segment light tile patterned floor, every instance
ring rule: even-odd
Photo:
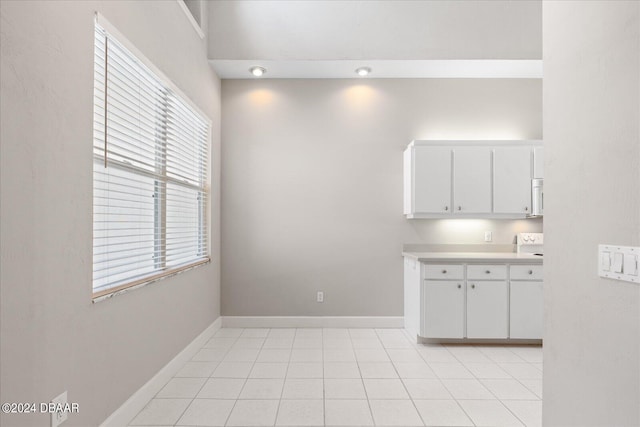
[[[416,344],[402,329],[225,329],[220,330],[165,386],[131,422],[131,426],[451,426],[541,426],[542,350],[539,346],[459,345]]]

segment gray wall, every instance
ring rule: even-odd
[[[640,3],[635,1],[558,1],[544,1],[544,131],[546,148],[545,267],[544,424],[550,426],[640,426],[640,285],[598,278],[597,272],[597,244],[602,243],[639,246],[640,240]]]
[[[1,23],[1,221],[1,310],[0,389],[2,402],[45,402],[67,389],[69,402],[79,402],[80,414],[70,416],[67,426],[95,426],[101,422],[219,316],[219,116],[220,84],[207,63],[205,42],[199,38],[176,2],[4,1],[0,3]],[[212,241],[213,263],[106,301],[92,304],[92,131],[94,12],[98,10],[213,119],[213,186]],[[49,425],[48,415],[1,415],[1,426]]]
[[[401,252],[403,243],[483,243],[484,230],[495,231],[494,243],[511,243],[518,231],[541,231],[541,220],[504,221],[470,220],[406,220],[402,214],[402,152],[411,139],[541,139],[542,89],[541,80],[457,79],[405,80],[351,80],[224,80],[222,84],[222,175],[222,310],[224,315],[304,315],[399,316],[403,314]],[[325,290],[325,303],[315,303],[315,290]]]

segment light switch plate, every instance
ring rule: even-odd
[[[609,245],[599,245],[598,262],[598,266],[599,276],[612,279],[636,283],[640,283],[640,276],[637,274],[639,269],[638,264],[640,256],[640,247],[632,247]]]

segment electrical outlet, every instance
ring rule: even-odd
[[[324,301],[324,292],[322,291],[318,291],[316,301],[319,303],[323,303]]]
[[[68,413],[62,409],[67,406],[67,391],[64,391],[63,393],[51,400],[51,403],[55,405],[55,411],[51,411],[51,427],[56,427],[66,421],[68,417]]]
[[[492,231],[485,231],[484,236],[484,241],[487,242],[491,242],[492,240]]]

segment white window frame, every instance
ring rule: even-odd
[[[206,254],[199,260],[174,268],[168,268],[164,265],[156,265],[157,270],[150,274],[98,291],[93,288],[93,302],[97,302],[121,293],[132,290],[202,265],[210,263],[211,237],[211,229],[210,225],[211,211],[210,183],[211,177],[211,134],[212,122],[179,88],[106,19],[100,13],[95,14],[95,24],[105,31],[109,37],[114,39],[134,56],[137,61],[149,70],[163,87],[182,103],[192,110],[206,125],[206,133],[207,155],[204,173],[206,177],[204,187],[200,190],[205,192],[206,202],[204,206],[198,208],[206,227],[205,233],[206,245]],[[144,172],[124,163],[113,162],[106,158],[100,158],[95,153],[93,156],[94,168],[97,161],[104,162],[105,167],[113,167],[135,173]],[[161,240],[165,241],[167,233],[166,226],[166,209],[154,210],[155,222],[161,221],[160,228],[163,236]],[[173,181],[174,183],[184,185],[174,178],[169,177],[165,169],[163,173],[164,185]],[[162,149],[166,150],[166,142]]]

